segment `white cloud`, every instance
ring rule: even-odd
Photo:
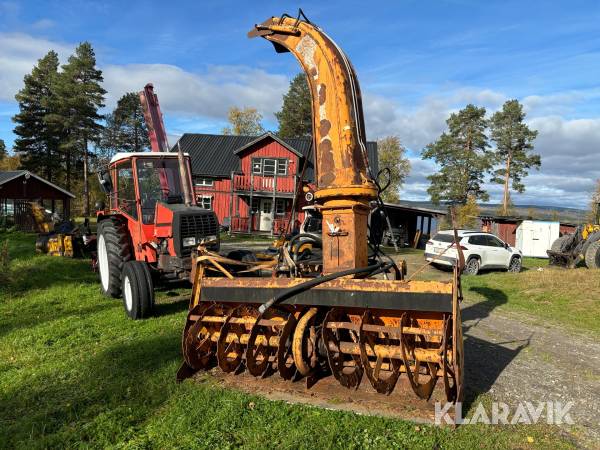
[[[238,66],[213,66],[206,73],[198,74],[188,72],[176,66],[160,64],[137,64],[135,65],[113,65],[103,66],[104,86],[107,91],[107,106],[113,106],[121,95],[127,92],[141,90],[146,83],[152,82],[159,97],[161,108],[165,114],[196,116],[218,119],[226,119],[228,110],[232,106],[255,106],[266,118],[272,118],[272,113],[280,108],[283,93],[287,90],[288,82],[286,76],[270,74],[262,70]]]
[[[0,101],[14,101],[14,95],[21,89],[23,82],[23,78],[26,74],[31,72],[32,67],[36,64],[37,60],[41,58],[50,50],[55,50],[61,57],[65,57],[73,51],[73,46],[68,45],[34,37],[23,33],[0,33]]]
[[[535,151],[543,157],[541,171],[532,170],[526,180],[527,191],[523,194],[513,193],[513,201],[517,203],[549,204],[561,206],[586,207],[596,179],[600,178],[600,167],[597,156],[600,146],[600,118],[578,119],[568,119],[559,115],[543,115],[549,111],[564,110],[575,102],[596,96],[596,92],[570,92],[543,96],[530,96],[521,100],[528,113],[528,123],[532,129],[538,130],[538,136],[535,142]],[[449,114],[469,103],[486,106],[489,114],[500,108],[507,96],[490,90],[460,89],[445,95],[427,97],[416,107],[408,108],[388,98],[366,94],[364,104],[369,140],[396,133],[411,151],[412,170],[402,191],[402,198],[413,200],[428,200],[426,176],[435,172],[436,168],[432,162],[419,160],[418,154],[423,147],[436,139],[446,127],[445,121]],[[487,188],[492,201],[499,201],[501,197],[501,186],[488,183]]]

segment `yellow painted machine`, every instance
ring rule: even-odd
[[[561,236],[553,242],[551,249],[547,251],[550,265],[560,266],[568,268],[574,268],[583,260],[588,268],[600,268],[600,225],[597,220],[597,224],[587,224],[581,225],[576,228],[575,232]]]
[[[447,282],[414,281],[406,278],[393,260],[382,253],[371,237],[376,224],[367,220],[374,201],[381,205],[379,186],[368,165],[361,95],[355,71],[344,52],[318,27],[301,14],[303,20],[286,16],[274,17],[253,28],[248,37],[261,37],[272,42],[278,52],[289,51],[297,58],[306,74],[312,95],[313,131],[316,177],[315,206],[322,214],[322,265],[318,273],[296,269],[293,261],[253,263],[231,260],[202,249],[193,269],[194,286],[182,340],[184,361],[177,375],[179,381],[217,365],[222,371],[238,373],[244,369],[258,378],[276,372],[285,380],[305,378],[309,384],[330,373],[344,386],[357,389],[365,375],[377,393],[390,394],[403,373],[418,397],[428,399],[441,378],[448,401],[460,401],[463,393],[463,343],[460,306],[460,261],[456,264],[452,280]],[[246,267],[241,271],[230,270],[237,265]]]

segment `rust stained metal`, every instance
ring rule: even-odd
[[[178,373],[182,378],[215,362],[225,371],[242,371],[244,359],[248,371],[255,376],[263,376],[276,369],[285,380],[304,375],[308,383],[326,364],[341,385],[357,389],[364,374],[377,393],[391,393],[400,375],[406,375],[416,395],[428,399],[440,377],[443,381],[448,401],[461,401],[463,393],[464,363],[460,310],[461,292],[459,270],[455,268],[452,282],[339,278],[320,284],[275,304],[275,295],[307,281],[300,278],[264,278],[238,277],[228,268],[237,262],[203,251],[196,262],[193,294],[183,339],[184,364]],[[368,171],[360,90],[354,69],[339,47],[317,27],[307,22],[284,17],[269,19],[249,33],[251,37],[260,36],[274,43],[276,51],[291,51],[305,70],[312,96],[312,104],[318,208],[323,214],[323,274],[367,266],[367,222],[371,201],[377,193]],[[268,265],[248,265],[245,271],[271,269]],[[217,272],[220,277],[206,277]]]

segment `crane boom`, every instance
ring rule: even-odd
[[[166,131],[164,124],[163,118],[157,96],[154,92],[154,88],[152,83],[147,83],[143,91],[139,92],[140,101],[143,109],[145,121],[147,126],[149,138],[151,145],[152,152],[168,152],[169,148]]]

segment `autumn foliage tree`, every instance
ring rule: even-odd
[[[240,135],[257,136],[264,133],[265,131],[261,123],[263,116],[256,108],[248,107],[241,109],[237,107],[230,107],[228,115],[228,119],[230,126],[224,128],[221,132],[225,135]]]
[[[402,145],[398,136],[388,136],[377,141],[377,145],[379,162],[379,168],[389,168],[389,187],[383,192],[382,197],[384,201],[393,203],[399,201],[399,191],[410,171],[410,161],[405,157],[406,151]]]

